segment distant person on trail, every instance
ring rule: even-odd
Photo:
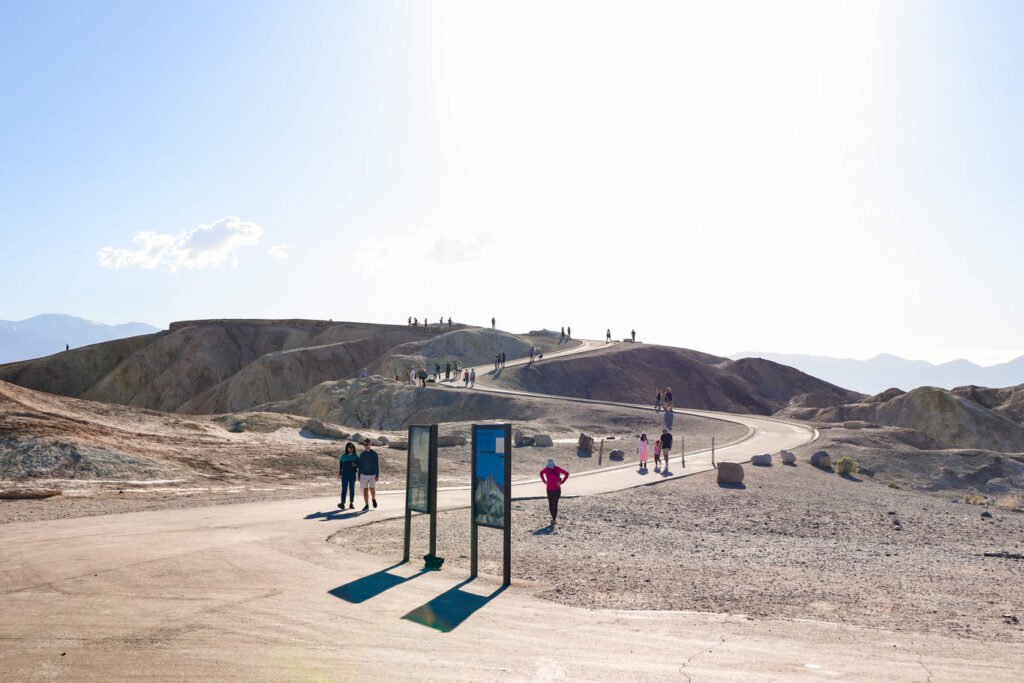
[[[567,340],[571,340],[571,327],[566,326],[566,336]]]
[[[565,328],[564,325],[561,329],[560,339],[560,343],[564,342],[565,338]]]
[[[468,369],[467,371],[464,371],[463,375],[464,387],[468,387],[470,377]]]
[[[661,410],[662,402],[662,392],[660,386],[657,390],[656,399],[654,406],[655,411],[657,412]]]
[[[448,327],[450,331],[452,328],[452,319],[449,315],[448,320]]]
[[[606,343],[610,343],[611,341],[611,334],[610,329],[606,329]]]
[[[408,325],[411,326],[412,324],[412,317],[410,316],[408,320]]]
[[[356,480],[359,468],[359,456],[356,451],[356,447],[352,442],[348,442],[345,446],[344,451],[340,458],[339,465],[339,477],[342,481],[341,494],[340,503],[336,506],[341,509],[345,509],[346,493],[349,500],[348,509],[354,509],[354,500],[356,484]]]
[[[471,368],[473,369],[470,369],[470,374],[469,378],[470,382],[470,386],[471,388],[475,387],[475,381],[476,377],[475,368]]]
[[[366,367],[360,372],[360,378],[363,379],[367,377],[368,376]]]
[[[666,471],[668,468],[668,463],[673,443],[673,436],[667,429],[663,431],[660,439],[662,455],[664,459]],[[685,461],[683,465],[685,468]]]
[[[428,374],[425,368],[421,367],[418,373],[418,375],[420,382],[420,386],[424,389],[426,385],[426,381]]]
[[[668,412],[673,410],[673,399],[671,387],[666,387],[665,392],[665,408]]]
[[[415,384],[417,375],[414,367],[411,367],[408,374],[409,378],[409,384]]]
[[[569,473],[565,470],[556,466],[553,459],[549,459],[545,468],[541,470],[540,475],[541,480],[546,484],[548,503],[549,501],[549,510],[551,517],[551,527],[557,524],[558,503],[561,495],[561,487],[569,477]]]
[[[372,504],[374,508],[378,507],[375,495],[376,483],[379,479],[380,469],[378,454],[371,447],[371,442],[368,438],[363,441],[364,450],[359,456],[359,469],[360,481],[363,492],[364,504],[363,512],[369,510],[370,497],[372,494]]]
[[[503,350],[500,355],[500,359],[501,367],[504,368],[506,364],[506,354]]]
[[[654,452],[654,457],[656,465],[655,470],[656,472],[660,471],[661,467],[661,441],[656,439],[653,450]]]
[[[447,361],[445,369],[445,378],[447,381],[450,377],[451,373],[451,363]]]
[[[66,349],[64,350],[69,351],[69,347],[70,348],[68,344],[66,344]]]
[[[413,318],[413,326],[418,326],[418,318]]]
[[[635,329],[631,330],[631,339],[632,343],[635,343],[635,339],[636,335]]]
[[[640,464],[640,469],[646,471],[649,454],[650,445],[646,433],[642,433],[637,448],[637,453],[639,454]]]
[[[440,372],[441,368],[439,362],[435,364],[434,376],[436,380],[440,380]]]
[[[492,330],[495,329],[496,329],[496,322],[494,317],[492,316],[491,322],[492,326]]]
[[[531,345],[529,352],[530,362],[533,362],[535,356],[536,350],[535,346]]]

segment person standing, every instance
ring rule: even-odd
[[[635,338],[636,334],[635,329],[632,329],[631,332],[631,339],[632,343],[635,343]]]
[[[354,500],[356,484],[356,479],[359,468],[359,456],[356,451],[356,447],[352,442],[348,442],[345,446],[339,462],[339,477],[342,481],[340,502],[337,507],[341,509],[345,509],[346,494],[349,501],[348,509],[354,509]]]
[[[496,329],[496,322],[494,317],[492,316],[491,322],[492,326],[492,330]]]
[[[566,329],[566,335],[567,340],[571,340],[571,327],[567,326]]]
[[[655,403],[654,408],[656,412],[660,411],[662,403],[662,392],[660,387],[657,388],[656,399]]]
[[[467,371],[464,371],[463,375],[464,387],[468,387],[469,383],[469,379],[470,377],[468,369]]]
[[[440,379],[440,372],[441,368],[439,363],[438,361],[435,365],[434,375],[435,379],[435,380],[439,381]]]
[[[640,469],[646,471],[649,454],[650,445],[646,433],[642,433],[637,448],[637,452],[639,455],[640,465]]]
[[[673,443],[673,436],[666,428],[662,434],[660,440],[662,456],[663,456],[666,470],[668,469],[668,463]],[[685,468],[685,463],[683,465]]]
[[[661,440],[656,440],[653,447],[654,455],[656,466],[655,470],[656,472],[660,471],[661,467]]]
[[[475,368],[471,368],[469,377],[470,385],[471,388],[475,387],[475,381],[476,377]]]
[[[409,326],[412,326],[412,318],[413,317],[409,316],[408,323]]]
[[[565,328],[564,325],[561,329],[560,338],[560,343],[564,342],[565,338]]]
[[[529,352],[530,362],[532,363],[534,359],[536,350],[534,345],[531,345]]]
[[[569,477],[569,473],[564,469],[557,467],[553,459],[549,459],[545,468],[541,470],[540,475],[541,480],[545,483],[551,518],[551,526],[557,525],[558,504],[561,494],[561,487]]]
[[[504,368],[506,364],[506,354],[503,350],[500,355],[500,357],[501,367]]]
[[[665,408],[668,412],[673,410],[673,399],[671,387],[666,387],[665,392]]]
[[[448,318],[448,329],[451,330],[452,328],[452,319],[450,315]]]
[[[414,327],[418,327],[418,318],[413,318],[413,325]]]
[[[611,341],[611,335],[610,328],[606,330],[606,343],[610,343]]]
[[[425,388],[428,375],[427,371],[422,365],[418,373],[421,388]]]
[[[380,467],[378,454],[371,447],[371,442],[368,438],[363,441],[363,452],[359,454],[359,474],[364,500],[363,512],[369,510],[370,498],[372,494],[372,504],[374,508],[378,507],[375,495],[376,483],[379,479]]]
[[[445,371],[445,380],[449,379],[451,375],[451,362],[447,362],[446,364]]]

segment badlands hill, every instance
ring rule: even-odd
[[[737,361],[689,350],[663,346],[619,344],[600,351],[573,357],[546,360],[526,366],[506,369],[499,374],[498,383],[527,391],[653,405],[657,387],[672,387],[676,407],[771,415],[794,401],[817,406],[831,406],[859,400],[861,395],[827,383],[789,367],[761,359],[742,359]]]
[[[392,325],[300,320],[210,320],[173,323],[166,332],[98,344],[34,360],[0,365],[0,380],[49,393],[169,412],[200,414],[235,412],[302,393],[325,381],[358,377],[362,370],[391,376],[407,373],[409,368],[458,358],[466,365],[488,363],[495,352],[505,351],[509,356],[524,355],[531,344],[545,349],[557,347],[557,340],[546,334],[517,336],[480,328]]]

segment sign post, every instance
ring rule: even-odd
[[[410,556],[412,512],[429,514],[429,553],[424,557],[426,569],[440,569],[443,559],[436,556],[437,488],[437,454],[438,426],[434,425],[410,425],[408,432],[407,481],[403,562],[409,561]]]
[[[503,585],[511,585],[511,424],[473,425],[472,430],[471,563],[471,578],[478,576],[478,528],[484,526],[503,530]]]

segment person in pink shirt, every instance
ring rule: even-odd
[[[541,480],[546,484],[549,509],[551,516],[551,525],[553,526],[557,524],[558,503],[561,493],[561,485],[569,478],[569,473],[564,469],[557,467],[553,459],[549,459],[545,468],[541,470],[540,475]]]
[[[640,469],[646,471],[649,454],[650,445],[646,433],[641,434],[637,449],[637,453],[639,454],[640,462]]]
[[[656,472],[660,471],[661,465],[661,444],[660,440],[656,440],[654,444],[654,457],[656,465]]]

